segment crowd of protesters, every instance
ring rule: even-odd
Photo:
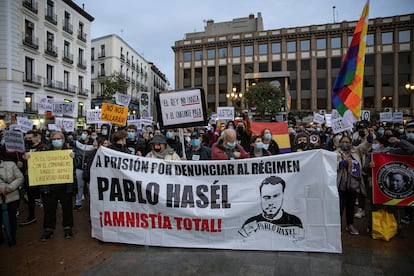
[[[16,219],[10,219],[13,229],[13,239],[9,245],[14,245],[17,225],[28,226],[37,222],[35,211],[36,202],[41,202],[44,211],[43,232],[40,240],[45,241],[53,237],[56,226],[56,211],[59,201],[63,212],[62,224],[65,238],[72,238],[73,211],[80,211],[88,191],[90,169],[92,161],[97,149],[101,146],[133,155],[170,160],[226,160],[252,158],[281,154],[279,145],[272,135],[271,129],[265,128],[258,133],[252,133],[252,125],[246,110],[241,117],[218,125],[212,121],[206,126],[182,128],[182,136],[177,129],[158,129],[156,123],[138,128],[134,125],[123,127],[115,127],[105,123],[97,128],[91,127],[74,132],[60,131],[51,131],[46,128],[25,132],[26,153],[7,152],[4,145],[4,139],[0,136],[0,184],[1,204],[12,202],[9,206],[10,216],[15,218],[19,207],[18,201],[27,202],[28,217],[18,223]],[[331,128],[324,124],[306,123],[289,124],[288,130],[292,152],[296,152],[320,149],[336,152],[338,157],[337,162],[338,175],[337,179],[341,216],[345,212],[345,228],[351,235],[360,235],[354,224],[354,218],[368,217],[372,207],[371,177],[371,168],[375,166],[371,159],[371,152],[379,152],[406,155],[414,155],[414,121],[404,124],[391,124],[360,121],[355,124],[354,129],[334,134]],[[29,186],[27,161],[30,157],[30,152],[71,149],[74,166],[74,182],[56,185]],[[12,185],[6,185],[1,175],[3,166],[8,168],[11,162],[23,174],[15,176],[19,180]],[[413,222],[412,207],[407,207],[402,210],[398,209],[398,221],[400,225]],[[0,244],[5,241],[3,235],[0,235]],[[368,219],[368,233],[370,230],[370,220]],[[350,188],[351,181],[354,188]]]

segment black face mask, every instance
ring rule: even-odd
[[[360,137],[363,137],[361,138],[365,137],[365,131],[363,130],[359,130],[358,132]]]
[[[236,130],[238,134],[242,134],[244,132],[244,128],[240,126],[239,125],[236,129]]]
[[[28,148],[32,147],[33,145],[33,141],[31,140],[25,140],[25,143]]]

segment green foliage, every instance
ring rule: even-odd
[[[121,74],[117,72],[116,72],[111,75],[105,78],[104,82],[103,82],[105,86],[105,90],[103,95],[105,99],[112,99],[115,93],[117,92],[121,93],[126,94],[128,89],[129,85]]]
[[[273,86],[268,82],[260,82],[253,86],[249,87],[249,89],[245,94],[245,98],[249,107],[252,108],[256,108],[256,114],[262,118],[266,115],[270,115],[273,117],[278,112],[279,112],[282,105],[281,100],[283,96],[282,90],[280,88]]]

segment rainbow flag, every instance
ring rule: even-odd
[[[368,26],[368,22],[369,0],[365,5],[360,18],[355,29],[351,43],[342,63],[337,77],[335,81],[332,93],[332,97],[333,105],[343,118],[346,111],[351,111],[355,120],[359,120],[360,116],[364,68],[364,63],[366,44],[366,40],[365,42]]]
[[[290,139],[288,131],[288,123],[286,122],[251,122],[252,132],[255,135],[260,135],[261,131],[265,128],[269,128],[272,134],[272,139],[274,139],[277,143],[279,147],[281,153],[287,153],[291,152],[291,148]]]

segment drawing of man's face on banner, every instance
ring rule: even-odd
[[[150,109],[151,111],[150,104],[149,93],[147,92],[141,92],[139,93],[140,105],[140,113],[141,117],[150,117]]]

